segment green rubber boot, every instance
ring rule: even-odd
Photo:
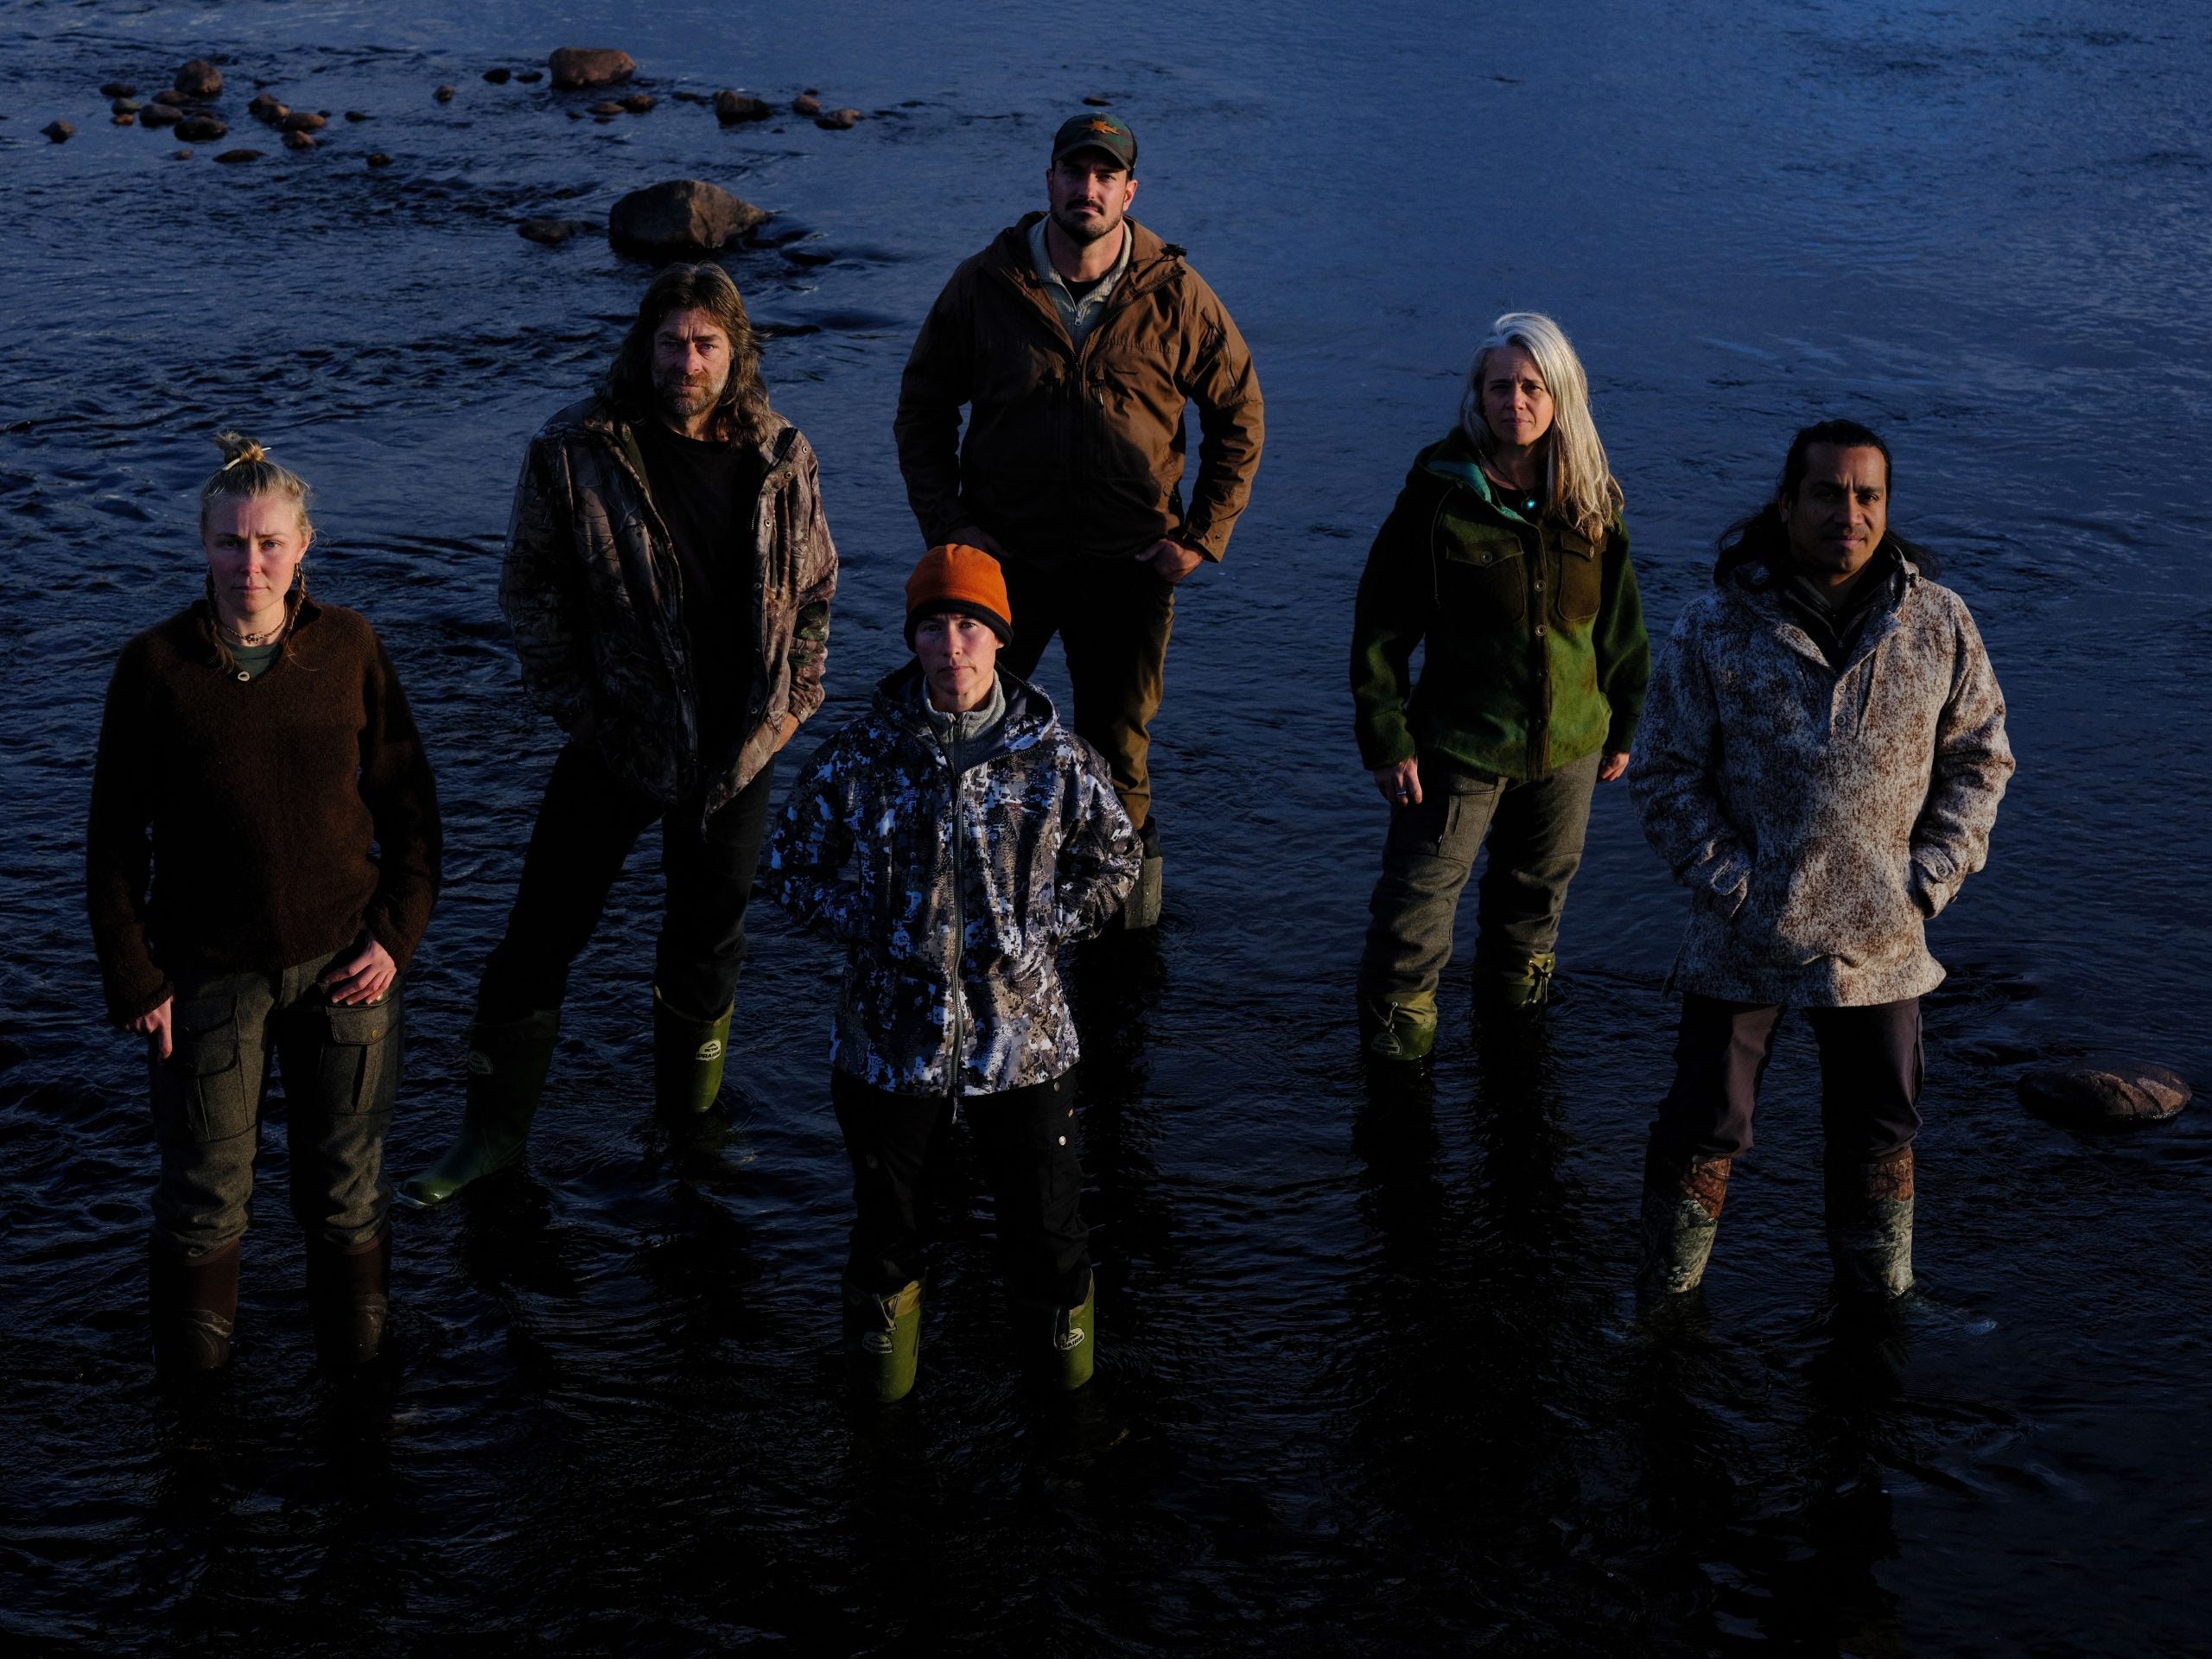
[[[1825,1167],[1826,1205],[1828,1240],[1837,1286],[1845,1294],[1886,1300],[1903,1296],[1914,1284],[1911,1255],[1915,1186],[1914,1154],[1909,1147],[1900,1156],[1879,1162],[1829,1161]]]
[[[725,1007],[717,1018],[703,1022],[681,1014],[654,988],[654,1077],[656,1102],[663,1114],[680,1118],[704,1114],[716,1103],[724,1077],[728,1037],[734,1004]]]
[[[1052,1310],[1050,1331],[1050,1381],[1063,1391],[1072,1392],[1084,1387],[1092,1380],[1096,1347],[1096,1325],[1094,1274],[1088,1280],[1083,1301],[1074,1308]]]
[[[1474,965],[1473,983],[1478,1007],[1495,1010],[1532,1012],[1545,1006],[1556,962],[1555,953],[1546,953],[1513,959],[1486,961],[1478,955]]]
[[[468,1033],[467,1102],[460,1135],[447,1154],[429,1168],[401,1183],[394,1194],[399,1202],[418,1210],[435,1207],[470,1183],[510,1165],[520,1156],[545,1084],[557,1037],[558,1010],[541,1010],[501,1024],[473,1023]]]
[[[1433,994],[1422,994],[1392,1001],[1361,998],[1359,1007],[1362,1052],[1370,1060],[1406,1066],[1418,1066],[1431,1055],[1437,1034],[1437,1014]]]
[[[1639,1302],[1649,1304],[1688,1294],[1700,1285],[1716,1235],[1732,1166],[1731,1159],[1669,1160],[1651,1150],[1646,1158],[1642,1211],[1643,1255],[1637,1282]]]
[[[847,1279],[843,1285],[845,1344],[856,1387],[881,1403],[893,1403],[906,1397],[914,1385],[918,1364],[922,1285],[915,1280],[887,1297],[869,1293]]]

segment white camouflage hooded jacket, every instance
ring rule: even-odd
[[[1868,1006],[1920,996],[1941,984],[1944,971],[1926,949],[1924,925],[1983,863],[1999,801],[2015,764],[2004,729],[2005,702],[1965,602],[1906,562],[1897,593],[1871,617],[1838,670],[1797,623],[1762,565],[1739,567],[1686,607],[1654,670],[1630,779],[1646,836],[1693,894],[1691,918],[1674,977],[1682,990],[1756,1005]]]
[[[1095,749],[1062,727],[1047,696],[1016,677],[1000,674],[1007,709],[993,741],[957,747],[959,770],[921,709],[919,667],[911,664],[880,685],[872,709],[831,735],[794,783],[768,848],[763,888],[804,924],[845,945],[849,957],[833,1029],[832,1065],[877,1090],[913,1096],[987,1095],[1051,1081],[1076,1064],[1079,1046],[1056,963],[1062,945],[1098,931],[1118,911],[1140,868],[1141,846]]]

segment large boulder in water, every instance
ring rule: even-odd
[[[714,95],[712,102],[718,122],[725,126],[766,119],[774,114],[773,107],[762,99],[744,94],[733,89],[723,89]]]
[[[548,65],[555,87],[568,89],[588,88],[615,84],[630,79],[635,73],[636,63],[626,52],[613,48],[561,48],[551,53]]]
[[[770,217],[766,212],[705,181],[679,180],[658,183],[626,194],[613,204],[608,220],[608,239],[618,250],[655,256],[713,253],[730,245]]]
[[[2022,1102],[2041,1114],[2082,1126],[2114,1126],[2162,1121],[2178,1114],[2193,1096],[2190,1084],[2173,1071],[2155,1065],[2123,1061],[2108,1064],[2044,1068],[2026,1074],[2018,1084]]]

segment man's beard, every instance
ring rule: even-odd
[[[1076,219],[1056,208],[1052,214],[1053,223],[1071,240],[1078,245],[1088,245],[1118,231],[1122,222],[1121,214],[1109,213],[1103,213],[1096,219]]]
[[[655,383],[655,394],[664,410],[668,414],[688,420],[711,408],[720,398],[723,388],[692,385],[680,381],[672,383]]]

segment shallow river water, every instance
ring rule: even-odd
[[[2207,1652],[2211,1133],[2202,1111],[2123,1137],[2083,1137],[2025,1116],[2013,1085],[2035,1058],[2114,1050],[2211,1082],[2203,437],[2212,429],[2211,48],[2200,16],[2145,1],[1450,7],[16,4],[0,16],[0,1631],[14,1651],[2146,1654]],[[1014,1384],[985,1224],[973,1203],[952,1216],[913,1398],[889,1413],[855,1412],[838,1391],[836,1298],[847,1173],[825,1097],[828,949],[761,917],[739,999],[735,1123],[719,1146],[671,1147],[644,1084],[656,881],[651,837],[581,967],[526,1174],[397,1228],[396,1329],[404,1360],[390,1396],[365,1399],[316,1380],[280,1133],[264,1152],[236,1365],[213,1398],[180,1405],[151,1386],[143,1348],[143,1234],[153,1160],[135,1046],[103,1027],[80,899],[80,836],[100,695],[116,651],[198,585],[190,493],[236,424],[265,441],[320,493],[317,592],[369,613],[397,659],[425,728],[447,810],[449,887],[416,963],[408,1077],[391,1157],[416,1168],[445,1143],[460,1104],[459,1038],[555,746],[521,696],[495,574],[527,435],[607,362],[646,273],[589,235],[556,250],[518,237],[533,213],[602,218],[624,190],[702,175],[775,211],[779,245],[728,257],[771,340],[777,404],[810,433],[844,560],[825,723],[899,661],[899,586],[918,547],[888,430],[899,371],[927,302],[958,259],[1040,197],[1046,140],[1085,93],[1109,97],[1142,143],[1139,218],[1184,245],[1238,317],[1268,396],[1268,448],[1250,507],[1221,567],[1185,588],[1154,753],[1169,858],[1157,944],[1085,967],[1085,1129],[1104,1337],[1099,1383],[1071,1405],[1042,1409]],[[1480,1051],[1455,971],[1433,1091],[1370,1099],[1352,1060],[1350,982],[1383,810],[1358,767],[1343,688],[1352,585],[1412,453],[1452,420],[1458,377],[1483,325],[1510,307],[1555,314],[1577,340],[1627,500],[1655,633],[1707,580],[1711,537],[1769,489],[1789,432],[1847,413],[1886,429],[1898,454],[1894,522],[1945,556],[2008,691],[2019,759],[1987,870],[1932,931],[1952,976],[1930,1007],[1917,1256],[1923,1284],[1893,1329],[1866,1331],[1829,1315],[1808,1033],[1792,1023],[1740,1170],[1699,1317],[1655,1334],[1631,1319],[1632,1217],[1643,1122],[1667,1076],[1672,1007],[1662,984],[1684,911],[1623,793],[1603,792],[1562,941],[1561,996],[1535,1052]],[[170,137],[108,124],[103,81],[156,89],[184,57],[220,53],[249,166],[174,160]],[[642,118],[569,120],[592,98],[489,83],[563,43],[620,44],[638,58],[659,106]],[[808,121],[721,130],[677,92],[736,86],[868,111],[849,132]],[[371,113],[280,151],[242,105],[257,82],[295,105]]]

